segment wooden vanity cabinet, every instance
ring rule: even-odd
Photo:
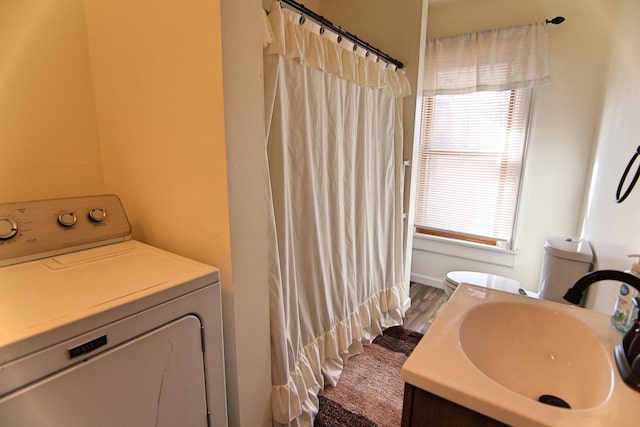
[[[507,425],[474,411],[416,387],[406,383],[405,385],[401,427],[490,427],[507,426]]]

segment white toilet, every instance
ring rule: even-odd
[[[474,285],[503,291],[515,293],[525,294],[529,296],[535,296],[533,292],[524,291],[521,287],[519,282],[515,280],[500,276],[491,274],[467,271],[452,271],[447,274],[443,281],[445,294],[450,297],[460,283],[466,283]]]
[[[563,297],[564,293],[583,275],[589,272],[593,258],[593,253],[590,245],[587,240],[563,236],[553,236],[546,239],[544,247],[545,252],[543,260],[538,290],[540,295],[540,298],[565,304],[569,304]]]
[[[533,292],[523,289],[518,281],[497,275],[467,271],[453,271],[448,273],[443,281],[443,286],[446,296],[450,297],[460,283],[466,283],[474,285],[563,303],[567,303],[563,298],[564,293],[576,280],[590,270],[593,254],[589,242],[584,239],[562,236],[554,236],[546,239],[544,248],[545,252],[542,267],[538,292]]]

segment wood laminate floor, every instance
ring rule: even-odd
[[[410,286],[411,307],[407,310],[403,327],[407,329],[423,333],[428,329],[437,316],[447,300],[444,290],[412,282]]]

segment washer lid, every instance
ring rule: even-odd
[[[110,245],[0,268],[0,365],[19,356],[23,356],[67,337],[76,335],[181,296],[210,284],[219,281],[219,271],[215,268],[130,239],[130,241]]]
[[[462,271],[452,271],[447,274],[445,281],[457,285],[461,283],[465,283],[514,293],[518,293],[521,284],[518,281],[504,277],[496,275],[478,272]]]
[[[565,259],[587,263],[591,263],[593,256],[589,242],[585,239],[577,239],[573,237],[561,236],[548,237],[544,244],[545,251],[550,255]]]

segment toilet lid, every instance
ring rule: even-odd
[[[446,283],[456,286],[461,283],[465,283],[513,293],[518,293],[521,284],[518,281],[500,276],[491,274],[477,272],[463,271],[451,271],[446,276]]]

